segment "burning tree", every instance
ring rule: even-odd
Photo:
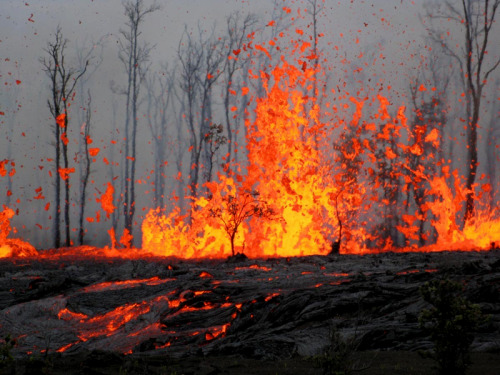
[[[154,150],[154,201],[158,207],[164,207],[164,198],[166,185],[166,168],[168,164],[167,157],[171,152],[172,147],[166,147],[170,137],[168,131],[172,122],[171,118],[175,113],[174,99],[176,94],[175,87],[175,65],[171,70],[166,63],[162,68],[162,72],[156,72],[149,74],[146,78],[145,84],[147,92],[147,103],[146,116],[152,137]],[[179,142],[179,148],[181,143]]]
[[[123,194],[124,232],[132,233],[132,226],[134,221],[135,207],[136,161],[137,151],[136,147],[137,141],[139,96],[141,86],[145,78],[145,74],[148,68],[147,63],[149,59],[149,55],[152,47],[146,43],[141,43],[140,37],[141,35],[140,29],[147,15],[159,9],[158,5],[154,4],[146,8],[143,0],[130,0],[124,3],[125,13],[127,20],[126,25],[128,29],[120,31],[123,39],[120,42],[120,50],[119,57],[124,66],[127,76],[127,85],[125,90],[117,90],[126,96],[125,143],[124,163],[125,169],[123,183],[124,183]]]
[[[422,247],[429,238],[424,232],[424,227],[426,223],[427,205],[429,201],[428,190],[428,186],[423,176],[432,176],[439,172],[436,167],[442,164],[442,158],[438,158],[442,150],[441,128],[446,121],[446,117],[443,110],[444,104],[439,98],[433,97],[429,100],[415,105],[415,115],[410,127],[410,144],[407,155],[409,171],[407,178],[411,183],[406,186],[406,208],[409,209],[410,203],[410,197],[412,196],[416,206],[420,220],[418,235],[418,242]],[[416,92],[415,88],[412,92],[412,94]]]
[[[429,3],[426,16],[431,22],[428,30],[431,38],[436,44],[441,47],[444,53],[456,61],[460,67],[461,81],[464,91],[466,102],[467,146],[467,159],[466,204],[463,225],[474,216],[474,186],[479,163],[478,156],[478,128],[483,91],[490,75],[500,64],[500,57],[488,62],[488,50],[492,29],[498,9],[500,5],[500,0],[488,1],[462,0],[458,6],[449,1],[441,3]],[[444,20],[450,20],[458,25],[462,29],[464,37],[462,41],[447,40],[446,34],[451,35],[432,24],[433,20]]]
[[[212,216],[218,218],[223,224],[224,229],[230,239],[232,255],[235,256],[235,247],[234,243],[239,228],[246,220],[252,217],[271,219],[275,216],[274,210],[269,206],[267,202],[259,198],[259,193],[256,191],[241,190],[235,193],[230,193],[222,197],[220,206],[211,208],[210,212]]]
[[[91,154],[92,152],[89,147],[92,141],[90,134],[91,124],[92,102],[91,94],[89,89],[88,94],[88,98],[86,112],[86,119],[81,128],[80,134],[82,139],[81,146],[82,149],[80,153],[80,197],[79,232],[79,243],[83,244],[85,232],[84,223],[87,189],[91,171]],[[97,148],[92,150],[98,150]]]
[[[177,54],[180,65],[180,88],[184,93],[186,102],[185,107],[186,120],[190,136],[189,143],[189,150],[191,154],[189,178],[189,186],[191,197],[196,198],[198,194],[199,179],[205,177],[200,171],[203,165],[210,163],[210,146],[205,137],[209,133],[212,120],[213,89],[224,71],[224,63],[226,56],[224,52],[225,42],[223,38],[215,36],[215,24],[210,33],[206,36],[207,32],[198,27],[199,40],[194,40],[190,32],[186,29],[179,43]]]

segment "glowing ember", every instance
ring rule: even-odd
[[[168,279],[161,279],[157,276],[147,279],[141,279],[120,281],[106,282],[95,284],[91,286],[83,288],[83,292],[97,292],[105,290],[112,290],[128,288],[132,288],[141,285],[146,285],[150,286],[159,285],[163,284],[169,281],[173,281],[176,280],[172,278]]]

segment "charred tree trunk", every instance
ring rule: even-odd
[[[465,214],[462,223],[462,227],[473,218],[474,212],[475,183],[478,165],[478,125],[483,88],[487,84],[489,76],[500,64],[500,59],[494,60],[488,64],[486,60],[489,40],[492,27],[495,23],[495,18],[500,4],[500,0],[487,0],[483,1],[467,0],[462,0],[460,6],[456,6],[449,2],[445,2],[443,11],[440,4],[427,10],[427,17],[431,22],[429,29],[431,39],[442,48],[445,54],[455,59],[461,69],[461,78],[466,99],[466,110],[468,127],[467,136],[467,166]],[[464,41],[462,46],[449,43],[442,37],[444,33],[432,25],[432,19],[451,19],[464,28]]]
[[[46,74],[50,80],[51,97],[48,101],[48,106],[54,121],[55,173],[55,180],[54,235],[54,244],[56,248],[61,247],[61,180],[64,179],[65,195],[64,208],[65,230],[65,243],[67,247],[71,244],[70,231],[70,217],[69,213],[70,205],[70,180],[68,152],[68,141],[67,137],[69,128],[68,103],[71,98],[78,80],[85,74],[88,64],[87,60],[84,67],[79,70],[72,68],[68,68],[65,63],[65,49],[67,44],[67,40],[63,38],[62,30],[59,26],[56,31],[54,42],[49,42],[47,46],[44,50],[48,54],[48,58],[41,58],[40,61]],[[61,156],[64,163],[64,171],[61,167]]]
[[[70,175],[69,171],[68,148],[68,116],[66,116],[64,120],[65,124],[65,131],[61,134],[63,163],[64,167],[63,179],[64,183],[64,217],[65,239],[65,246],[67,247],[71,246],[70,229],[70,214],[69,210],[70,206]],[[67,102],[65,99],[64,104],[64,113],[67,113]]]
[[[140,88],[146,72],[148,68],[147,63],[151,49],[149,45],[145,43],[141,44],[139,38],[141,34],[139,30],[146,16],[160,8],[156,3],[146,8],[143,0],[130,0],[124,3],[125,13],[127,21],[128,30],[120,30],[123,40],[121,40],[119,57],[123,64],[127,75],[127,87],[119,92],[126,96],[125,142],[123,192],[124,231],[132,235],[135,211],[135,183],[137,148],[138,112]],[[131,244],[133,247],[133,237]]]
[[[249,29],[257,23],[257,19],[255,15],[250,14],[246,15],[242,22],[240,22],[240,14],[237,12],[230,14],[226,21],[227,31],[227,50],[224,69],[225,79],[223,95],[224,97],[224,111],[226,126],[228,151],[224,169],[228,174],[230,171],[230,164],[233,158],[233,149],[236,135],[235,122],[231,118],[231,98],[235,96],[231,92],[236,92],[235,87],[236,72],[249,60],[242,50],[248,41]]]
[[[88,95],[88,102],[86,110],[86,119],[84,128],[81,134],[81,141],[83,145],[83,155],[81,155],[83,167],[81,171],[80,202],[79,229],[79,244],[82,245],[84,240],[85,231],[84,222],[86,202],[86,191],[89,179],[90,173],[90,166],[89,141],[90,137],[91,117],[91,95],[89,90]]]

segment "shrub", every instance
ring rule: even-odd
[[[439,374],[449,374],[463,375],[470,364],[470,347],[474,338],[474,332],[483,320],[479,306],[468,301],[463,295],[463,285],[445,278],[444,280],[434,280],[423,285],[420,289],[420,293],[425,301],[431,304],[431,308],[423,310],[419,317],[420,326],[431,338],[434,343],[434,352],[432,356],[437,362]]]
[[[340,334],[336,327],[332,326],[331,325],[330,330],[329,344],[322,355],[314,357],[314,361],[316,365],[322,368],[325,375],[349,375],[369,368],[370,364],[361,363],[356,357],[357,350],[360,344],[360,340],[357,335],[346,337]]]

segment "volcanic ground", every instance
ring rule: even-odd
[[[274,361],[318,357],[329,346],[332,328],[344,338],[356,341],[356,351],[394,351],[413,352],[432,348],[432,342],[419,330],[418,315],[427,306],[419,294],[419,289],[425,282],[438,278],[450,278],[463,283],[465,296],[480,307],[489,318],[476,335],[472,347],[475,352],[500,354],[500,249],[483,252],[392,253],[357,256],[351,255],[315,256],[288,258],[248,259],[239,256],[228,259],[191,261],[169,258],[128,259],[72,256],[40,258],[13,258],[0,260],[0,335],[16,338],[16,344],[10,351],[16,361],[25,362],[31,358],[42,359],[50,356],[61,359],[92,353],[108,358],[143,358],[151,356],[180,360],[184,358],[214,358],[231,356],[247,360]],[[199,368],[191,373],[204,373]]]

